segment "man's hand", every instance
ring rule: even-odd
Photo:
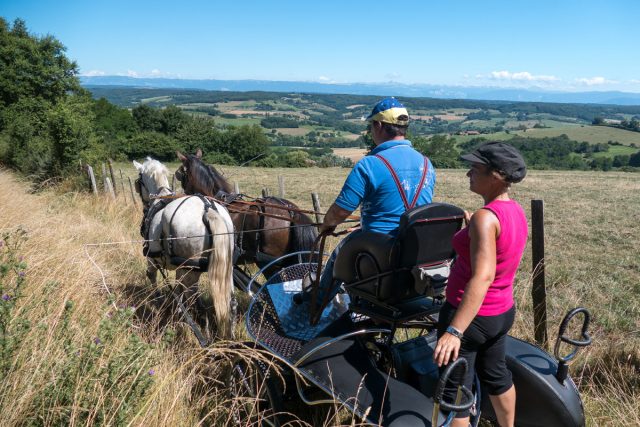
[[[343,222],[352,212],[344,209],[333,203],[325,215],[323,223],[319,227],[319,233],[322,234],[333,232],[337,226]]]
[[[336,225],[330,225],[323,223],[324,224],[320,225],[318,230],[320,235],[333,233],[336,228]]]

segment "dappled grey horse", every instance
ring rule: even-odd
[[[199,277],[202,272],[206,270],[208,277],[208,287],[213,303],[220,338],[227,339],[231,338],[233,333],[233,314],[232,310],[233,296],[232,266],[233,256],[233,224],[227,210],[217,203],[198,196],[174,197],[169,185],[167,168],[158,161],[147,157],[144,163],[133,162],[139,174],[136,186],[145,207],[145,221],[142,225],[148,240],[145,252],[147,259],[147,277],[155,286],[158,268],[176,269],[176,279],[187,291],[187,295],[192,297],[197,294]]]

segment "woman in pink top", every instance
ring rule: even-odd
[[[470,190],[484,198],[484,206],[467,219],[468,226],[457,233],[452,240],[457,254],[456,261],[452,268],[446,291],[446,300],[440,312],[438,326],[438,340],[434,353],[434,360],[441,367],[460,356],[466,358],[469,363],[469,371],[463,382],[470,389],[476,372],[488,392],[499,423],[503,427],[514,425],[515,411],[515,390],[505,359],[505,338],[514,321],[513,281],[525,247],[528,233],[527,221],[522,206],[509,198],[509,190],[512,183],[520,182],[526,174],[526,168],[523,158],[515,148],[503,142],[489,142],[461,158],[471,163],[469,172]],[[457,413],[452,426],[468,426],[470,414],[466,411]],[[446,392],[450,402],[455,398],[455,388]]]

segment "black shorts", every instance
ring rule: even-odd
[[[467,360],[469,368],[463,384],[471,390],[475,372],[490,395],[499,395],[507,391],[513,385],[511,373],[507,368],[505,357],[505,348],[506,336],[513,324],[515,316],[515,305],[506,312],[495,316],[476,316],[464,333],[458,357],[463,357]],[[438,338],[442,335],[454,316],[457,309],[446,301],[440,311],[438,322]],[[448,386],[445,390],[445,398],[447,402],[454,402],[456,394],[456,388]],[[467,410],[465,413],[459,413],[455,416],[461,418],[469,415]],[[445,369],[441,367],[441,372]]]

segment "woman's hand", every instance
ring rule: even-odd
[[[459,351],[461,344],[461,339],[447,332],[445,332],[437,342],[433,356],[433,358],[439,367],[446,365],[451,361],[457,360]]]

